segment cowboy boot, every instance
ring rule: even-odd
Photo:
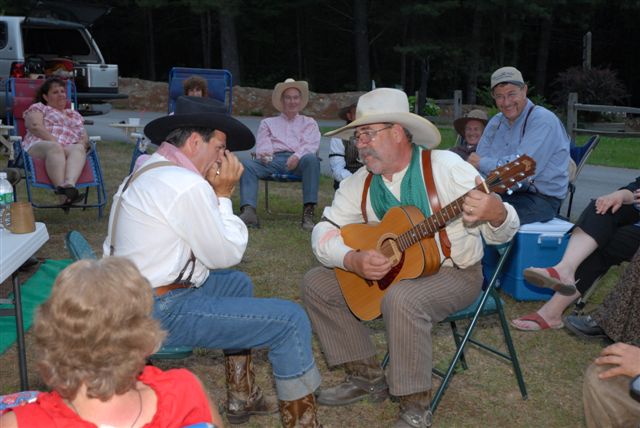
[[[296,400],[290,401],[279,400],[279,407],[282,423],[284,428],[322,428],[317,419],[317,407],[313,393]]]
[[[302,229],[307,230],[305,231],[310,231],[314,228],[315,224],[313,220],[315,204],[309,203],[304,205],[302,218],[301,225]]]
[[[259,220],[257,215],[256,208],[249,205],[245,205],[241,207],[241,213],[239,217],[246,225],[247,227],[254,228],[260,228]]]
[[[380,365],[374,357],[370,357],[366,359],[350,362],[345,364],[345,370],[347,375],[343,383],[331,388],[320,390],[317,395],[317,401],[319,405],[334,406],[340,406],[350,404],[364,399],[368,397],[371,402],[380,402],[385,400],[388,396],[388,387],[386,383],[384,372]]]
[[[426,428],[431,427],[432,422],[431,401],[431,390],[425,391],[400,397],[400,412],[399,417],[394,426],[394,428]]]
[[[227,418],[230,424],[239,424],[248,421],[251,415],[263,415],[277,412],[277,406],[265,398],[260,388],[256,385],[251,356],[250,352],[241,354],[229,355],[225,355],[225,364],[227,387]]]

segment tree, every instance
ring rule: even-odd
[[[359,91],[364,91],[370,88],[371,77],[369,59],[369,45],[367,19],[368,18],[367,9],[367,0],[353,0],[353,16],[354,52],[356,68],[356,86]]]

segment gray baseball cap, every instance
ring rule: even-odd
[[[510,83],[521,87],[525,85],[521,72],[514,67],[510,66],[506,66],[498,69],[492,74],[491,79],[491,90],[497,85],[501,83]]]

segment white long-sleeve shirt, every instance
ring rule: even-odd
[[[206,280],[209,270],[234,266],[240,262],[248,242],[248,231],[242,220],[233,214],[231,200],[227,198],[218,198],[210,184],[199,174],[179,166],[162,166],[145,172],[135,179],[122,195],[123,182],[114,196],[109,222],[108,234],[103,245],[104,254],[109,255],[114,210],[118,200],[123,199],[118,221],[114,255],[126,257],[133,261],[154,288],[173,283],[189,259],[192,251],[196,259],[192,281],[197,287]],[[144,165],[167,160],[157,152]],[[191,272],[188,268],[185,277]]]

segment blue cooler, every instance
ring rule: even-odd
[[[528,267],[551,267],[558,263],[563,255],[570,236],[566,233],[575,225],[567,221],[556,218],[548,222],[543,223],[539,222],[522,225],[515,237],[515,242],[509,258],[506,262],[499,278],[502,290],[517,300],[524,301],[549,300],[553,294],[553,290],[537,287],[524,280],[523,270]],[[485,246],[485,253],[482,261],[484,276],[487,282],[495,270],[498,259],[498,255],[494,248]]]

